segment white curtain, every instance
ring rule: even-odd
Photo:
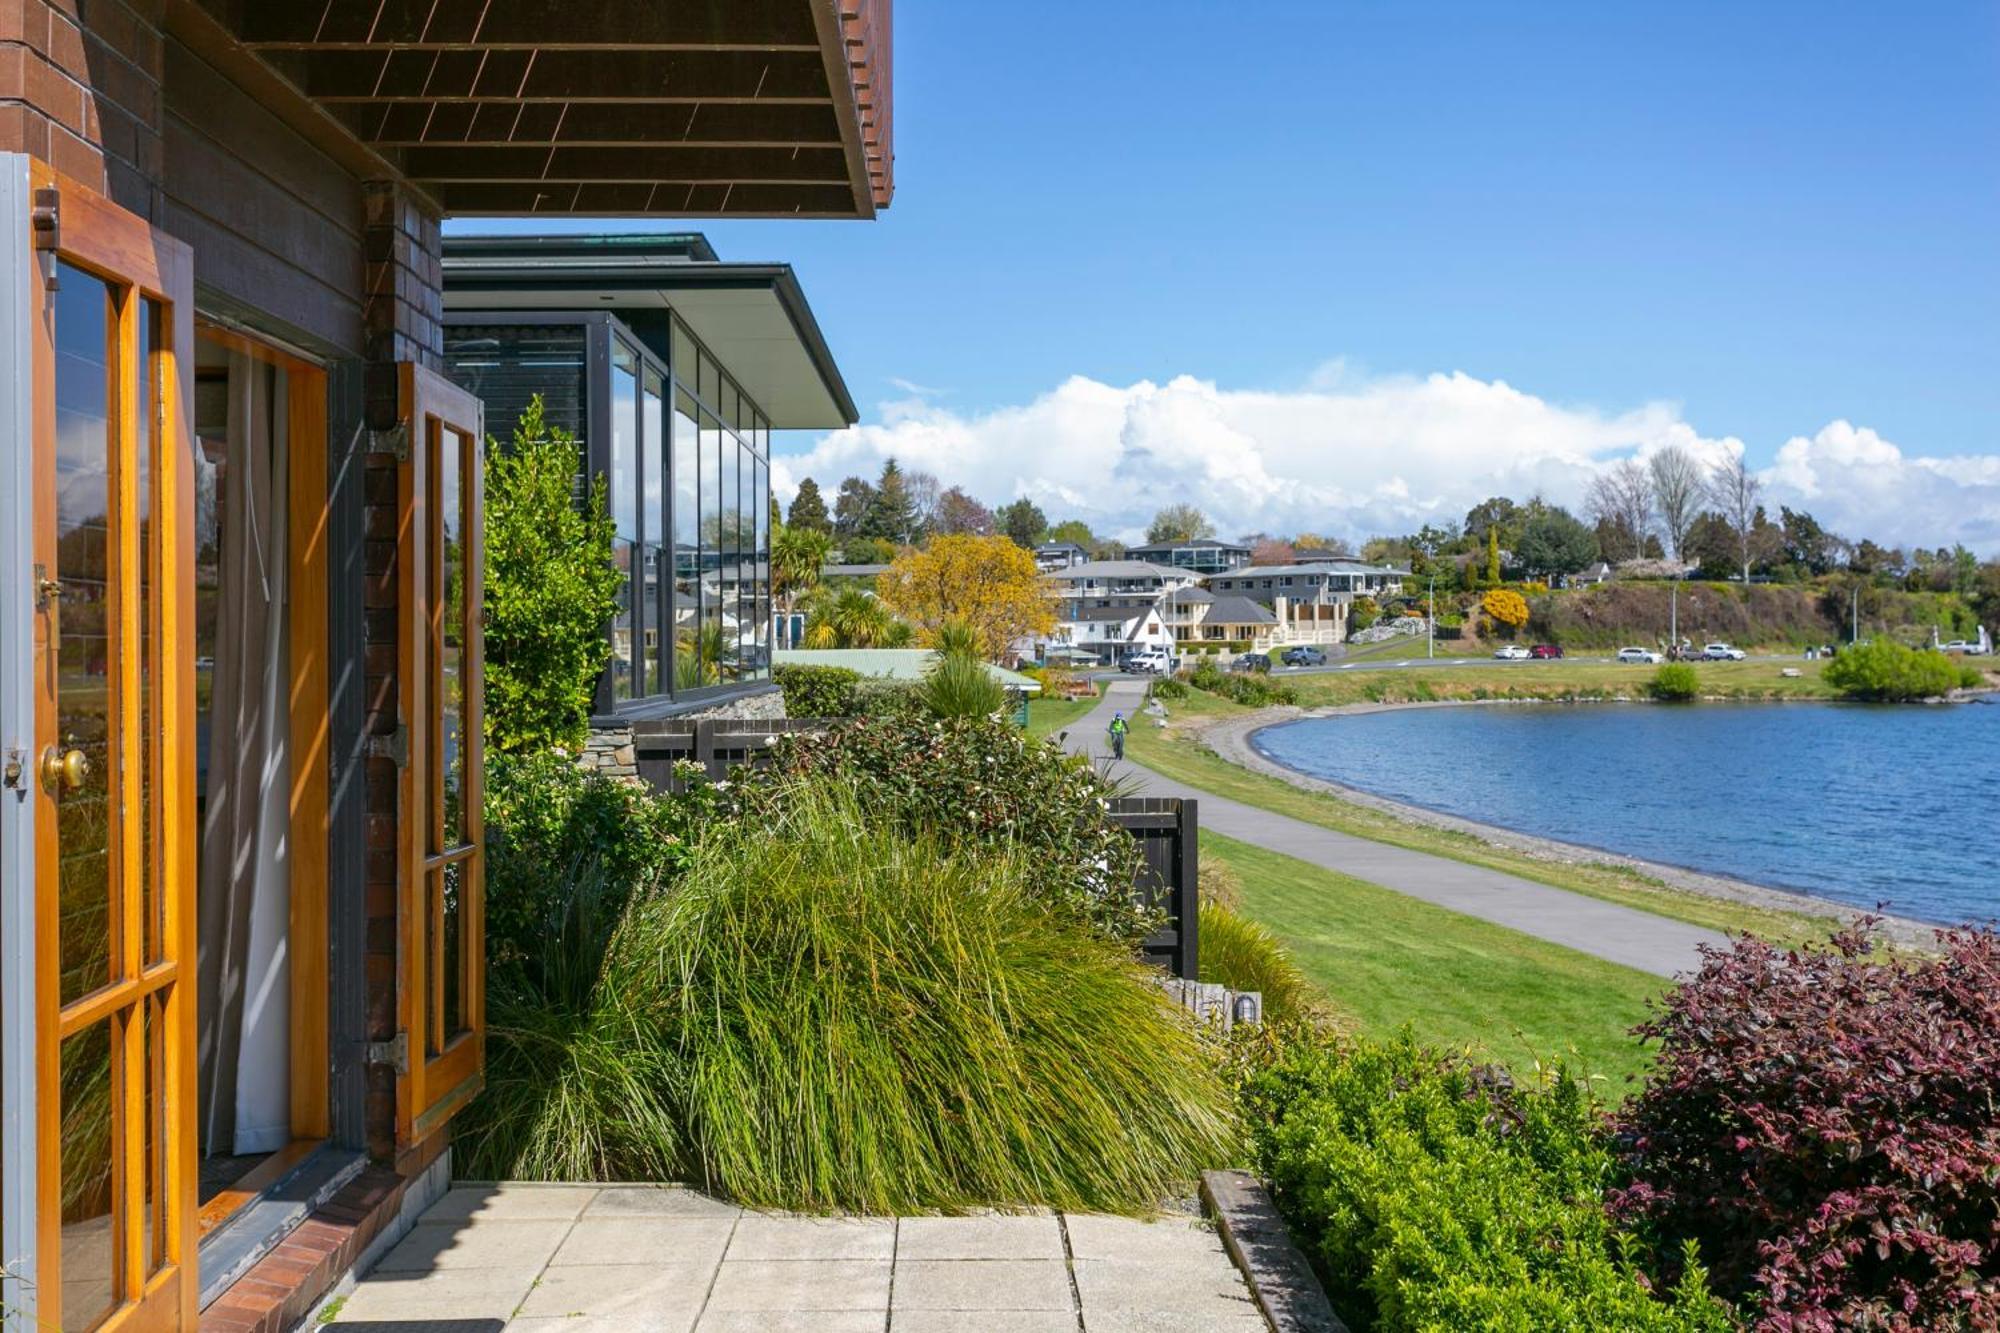
[[[226,469],[219,501],[222,534],[205,816],[201,847],[198,946],[202,1142],[207,1155],[271,1152],[289,1139],[289,806],[287,451],[285,377],[266,364],[232,351],[229,364]]]

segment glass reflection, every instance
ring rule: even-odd
[[[622,345],[615,345],[611,382],[610,508],[614,524],[613,558],[623,580],[612,628],[611,669],[614,699],[630,700],[636,693],[638,659],[635,654],[635,564],[639,534],[638,516],[636,362],[631,352]]]

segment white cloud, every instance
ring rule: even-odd
[[[1117,387],[1076,375],[1027,404],[965,415],[918,397],[885,404],[877,421],[822,437],[806,450],[774,459],[774,483],[783,498],[808,474],[829,491],[845,474],[874,472],[889,455],[995,504],[1026,494],[1054,518],[1081,517],[1102,533],[1136,538],[1155,509],[1188,500],[1208,511],[1222,533],[1314,531],[1351,537],[1409,531],[1432,519],[1457,518],[1486,495],[1539,495],[1576,508],[1598,468],[1679,442],[1713,463],[1745,449],[1736,438],[1704,436],[1669,403],[1646,403],[1620,413],[1554,403],[1506,384],[1461,374],[1373,378],[1334,361],[1293,392],[1227,390],[1191,377]],[[1963,542],[1984,553],[2000,551],[2000,456],[1913,457],[1868,429],[1837,420],[1812,436],[1788,440],[1765,473],[1770,504],[1804,505],[1834,531],[1894,544]]]

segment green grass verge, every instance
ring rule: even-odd
[[[1096,707],[1100,700],[1096,695],[1085,699],[1034,698],[1028,705],[1028,734],[1039,737],[1052,735],[1057,731],[1072,727]]]
[[[1498,662],[1445,668],[1418,666],[1279,676],[1297,691],[1301,705],[1311,707],[1373,702],[1499,699],[1578,699],[1643,698],[1655,667],[1598,662]],[[1703,697],[1749,700],[1831,699],[1837,694],[1820,679],[1821,661],[1761,661],[1694,663]],[[1794,678],[1781,674],[1787,668],[1802,673]],[[1407,651],[1396,654],[1398,658],[1413,656]],[[1414,655],[1422,657],[1421,642]]]
[[[1227,863],[1243,880],[1242,914],[1276,933],[1304,975],[1322,989],[1337,1016],[1364,1034],[1387,1038],[1408,1024],[1423,1041],[1472,1050],[1478,1059],[1500,1063],[1523,1075],[1557,1058],[1597,1079],[1602,1094],[1616,1101],[1649,1063],[1648,1053],[1627,1031],[1645,1016],[1647,999],[1664,989],[1664,980],[1432,905],[1399,893],[1215,834],[1202,834],[1202,854]]]
[[[1211,751],[1185,729],[1136,729],[1128,742],[1129,757],[1168,777],[1218,795],[1345,833],[1466,862],[1716,930],[1751,933],[1789,944],[1824,938],[1836,928],[1835,918],[1761,908],[1674,888],[1638,871],[1605,862],[1564,863],[1547,861],[1489,843],[1469,834],[1433,827],[1245,769]],[[1241,716],[1252,711],[1198,692],[1173,710],[1176,721]]]

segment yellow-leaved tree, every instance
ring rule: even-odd
[[[1529,608],[1521,594],[1510,589],[1494,589],[1486,592],[1481,599],[1482,608],[1489,617],[1516,630],[1525,625],[1529,618]]]
[[[960,622],[977,634],[982,654],[991,661],[1002,656],[1010,643],[1027,634],[1049,632],[1055,624],[1055,604],[1043,585],[1032,553],[1006,537],[963,534],[936,537],[926,549],[905,549],[878,579],[878,595],[891,610],[918,627],[925,642],[932,642],[948,622]]]

